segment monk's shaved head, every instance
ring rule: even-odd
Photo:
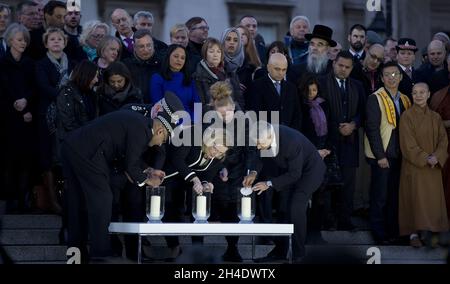
[[[430,90],[428,84],[427,84],[423,82],[419,82],[421,83],[416,83],[413,87],[413,93],[415,89],[421,88],[425,88],[428,93]]]

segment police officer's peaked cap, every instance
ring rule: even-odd
[[[165,127],[168,131],[171,137],[175,128],[180,124],[181,118],[180,114],[175,112],[185,111],[183,104],[180,100],[174,93],[170,92],[166,92],[164,98],[160,102],[162,107],[161,111],[157,115],[156,119],[160,120]]]
[[[416,45],[416,41],[412,39],[408,38],[400,38],[396,47],[397,51],[402,50],[410,50],[417,53],[418,49]]]

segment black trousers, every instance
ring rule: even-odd
[[[121,194],[122,216],[124,222],[137,222],[139,223],[148,221],[146,214],[146,188],[139,188],[138,186],[128,183],[127,182],[125,189]],[[124,237],[126,256],[132,259],[137,259],[138,237],[134,235],[125,235]]]
[[[211,215],[209,219],[211,221],[219,221],[223,223],[239,223],[239,218],[237,214],[237,210],[236,193],[231,191],[237,191],[238,186],[242,183],[242,178],[234,179],[230,179],[226,182],[224,182],[219,178],[214,178],[214,193],[212,196]],[[225,236],[229,247],[237,246],[239,240],[239,236]]]
[[[185,220],[185,213],[190,214],[191,210],[187,211],[185,207],[190,208],[193,206],[186,206],[186,201],[188,205],[190,200],[193,198],[187,198],[188,195],[191,195],[191,191],[186,189],[187,187],[182,179],[177,178],[179,177],[169,178],[165,183],[161,184],[165,187],[166,192],[165,209],[165,213],[163,218],[163,222],[174,223],[183,223]],[[173,248],[179,245],[179,238],[176,236],[166,236],[165,238],[169,248]]]
[[[325,168],[318,167],[314,174],[310,175],[302,176],[301,180],[295,184],[292,188],[280,191],[280,205],[278,217],[278,223],[290,223],[294,224],[294,230],[292,248],[294,257],[302,257],[306,255],[305,243],[307,232],[307,210],[309,202],[314,192],[319,188],[323,181],[323,177],[325,172]],[[274,239],[275,247],[270,254],[285,258],[287,254],[289,246],[288,245],[288,237],[278,237]]]
[[[67,209],[67,221],[68,247],[79,247],[82,253],[82,258],[86,259],[88,234],[90,246],[89,255],[92,257],[102,257],[112,255],[108,228],[111,220],[113,195],[108,178],[109,168],[102,168],[101,163],[94,163],[95,158],[88,160],[74,152],[72,148],[66,144],[63,144],[62,153],[63,170],[66,181],[65,199],[64,203]]]
[[[127,177],[122,169],[113,168],[110,173],[110,185],[113,196],[112,209],[112,213],[111,222],[120,222],[120,216],[124,213],[124,209],[122,204],[124,199],[123,197],[126,188],[129,183]],[[111,244],[115,255],[121,256],[123,247],[118,235],[111,235]]]
[[[398,237],[399,233],[398,214],[399,190],[401,163],[401,159],[388,159],[390,167],[385,169],[383,169],[378,166],[377,160],[373,159],[367,159],[371,167],[372,174],[370,192],[370,225],[375,238],[380,241]]]
[[[338,219],[339,225],[343,226],[347,225],[351,225],[351,215],[353,211],[353,201],[355,189],[356,175],[356,169],[358,168],[352,167],[341,167],[343,182],[342,186],[338,193],[339,204],[338,209]]]

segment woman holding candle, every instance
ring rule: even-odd
[[[240,110],[239,106],[235,104],[232,95],[233,90],[230,84],[226,82],[218,82],[210,87],[211,102],[211,106],[215,111],[218,117],[215,121],[222,121],[224,129],[229,126],[235,131],[234,136],[234,144],[229,150],[223,164],[223,168],[213,182],[216,186],[216,189],[212,199],[212,219],[222,222],[235,223],[239,222],[237,211],[238,191],[242,186],[245,174],[252,173],[247,180],[251,177],[256,178],[255,164],[256,158],[256,148],[252,148],[236,145],[245,145],[245,143],[238,143],[248,141],[248,132],[243,129],[239,129],[238,121],[235,116]],[[237,246],[239,237],[234,236],[227,236],[226,238],[228,245],[226,252],[222,257],[224,261],[231,262],[242,262],[242,258],[239,253]],[[242,206],[242,215],[250,215],[250,216],[242,216],[251,219],[251,202],[250,207],[246,206],[249,199],[243,199]],[[251,180],[248,186],[251,187]],[[245,128],[248,129],[248,124]],[[246,133],[244,135],[237,135]]]
[[[192,126],[184,129],[173,143],[167,146],[167,152],[166,160],[163,170],[167,174],[162,185],[166,187],[166,210],[163,222],[184,222],[183,218],[185,211],[185,189],[187,192],[187,197],[191,196],[191,189],[198,193],[205,192],[212,192],[214,188],[212,181],[222,166],[223,169],[222,160],[228,150],[227,143],[229,138],[225,129],[208,127],[202,134],[201,126]],[[178,237],[166,237],[167,244],[171,251],[170,256],[167,261],[172,262],[181,252]],[[205,198],[199,198],[196,210],[197,215],[205,213],[202,201]],[[181,145],[173,146],[179,142],[185,142]],[[188,209],[190,203],[188,199]]]

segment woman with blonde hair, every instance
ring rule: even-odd
[[[211,220],[227,223],[239,223],[237,212],[237,195],[238,189],[242,188],[244,182],[249,188],[256,178],[256,147],[250,148],[248,144],[249,123],[246,119],[244,130],[240,125],[240,120],[237,119],[241,110],[232,97],[232,86],[227,82],[217,82],[211,86],[210,90],[211,98],[211,106],[217,114],[215,118],[216,123],[221,122],[223,129],[234,129],[233,144],[229,148],[227,155],[222,164],[222,168],[219,173],[215,178],[213,182],[215,186],[215,193],[212,197],[212,205]],[[226,251],[221,258],[227,262],[242,262],[242,258],[237,247],[239,238],[235,236],[226,236],[228,246]]]
[[[177,44],[181,45],[186,48],[188,46],[189,40],[189,31],[185,24],[175,24],[170,30],[170,40],[171,44]]]
[[[56,130],[56,125],[48,125],[47,120],[48,110],[50,106],[55,106],[60,87],[66,83],[75,64],[70,60],[64,51],[69,40],[62,29],[52,27],[47,29],[43,37],[43,43],[47,50],[47,55],[36,63],[36,81],[39,100],[38,134],[39,138],[39,163],[45,189],[48,196],[48,204],[37,204],[42,210],[57,213],[61,213],[61,209],[57,201],[55,185],[56,181],[55,173],[59,163],[56,158],[57,139],[55,134]]]
[[[166,152],[167,156],[163,170],[166,174],[164,181],[162,185],[166,187],[166,210],[163,221],[180,223],[184,222],[183,213],[190,213],[192,206],[192,191],[200,192],[205,191],[213,192],[214,186],[212,181],[217,174],[228,150],[230,136],[225,129],[209,127],[203,132],[201,124],[183,129],[177,138],[186,139],[189,144],[185,144],[175,147],[173,143],[169,145]],[[178,237],[166,237],[167,244],[170,249],[170,257],[165,261],[172,262],[182,253],[179,243]],[[196,143],[200,138],[201,143]],[[187,212],[184,209],[186,204]]]
[[[108,67],[112,63],[120,60],[122,51],[122,45],[120,40],[116,37],[108,35],[102,39],[97,47],[97,58],[93,62],[98,66],[99,70],[99,85],[102,85],[103,81],[103,74]]]

